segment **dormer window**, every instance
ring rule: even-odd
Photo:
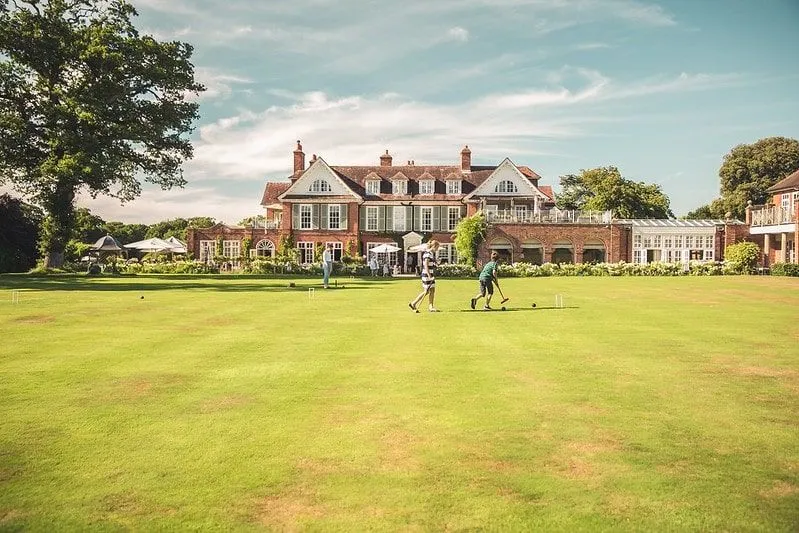
[[[372,195],[379,195],[380,191],[380,180],[367,180],[366,185],[366,193]]]
[[[419,183],[419,195],[429,195],[434,194],[434,188],[435,180],[420,180]]]
[[[448,195],[454,195],[461,194],[461,180],[448,180],[447,183],[447,191],[446,191]]]
[[[332,188],[330,184],[326,180],[318,179],[312,183],[310,188],[310,192],[332,192]]]
[[[392,189],[392,194],[397,195],[402,195],[407,194],[407,180],[394,180],[392,183],[393,188]]]
[[[511,181],[507,180],[502,180],[504,181],[499,182],[495,189],[495,192],[500,193],[517,193],[518,189],[515,184]]]

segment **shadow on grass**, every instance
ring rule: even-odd
[[[579,309],[579,306],[565,306],[561,307],[553,306],[539,306],[535,307],[522,307],[506,308],[504,311],[500,308],[492,308],[489,312],[517,312],[521,311],[528,312],[571,309]],[[469,313],[486,312],[484,309],[462,309],[450,311],[451,312],[467,312]]]
[[[322,290],[321,281],[316,278],[276,278],[264,276],[170,275],[130,276],[105,276],[89,277],[78,275],[36,276],[15,275],[0,276],[0,289],[56,291],[82,291],[95,292],[180,290],[189,289],[231,292],[252,292],[256,291],[277,292],[304,292],[311,288]],[[331,281],[335,283],[329,290],[368,290],[394,282],[390,279],[339,278]],[[264,280],[266,283],[242,283],[241,280]]]

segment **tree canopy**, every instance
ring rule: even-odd
[[[624,178],[617,167],[609,166],[585,170],[581,170],[579,174],[571,174],[560,177],[562,192],[556,196],[556,205],[563,209],[612,211],[614,218],[669,218],[674,216],[670,208],[670,201],[659,185],[633,181]]]
[[[35,264],[37,257],[37,243],[40,225],[43,215],[39,209],[7,194],[2,194],[0,198],[0,272],[22,272],[31,269]]]
[[[723,218],[730,212],[734,218],[744,219],[745,209],[748,201],[758,204],[767,203],[770,198],[766,190],[779,181],[799,169],[799,141],[783,137],[770,137],[759,140],[752,144],[739,144],[723,157],[723,162],[719,170],[720,186],[720,197],[688,214],[688,218],[706,218],[708,214],[713,218]]]
[[[184,136],[198,117],[198,104],[188,99],[205,89],[195,81],[191,45],[179,42],[161,42],[139,32],[132,23],[137,11],[124,0],[0,0],[0,183],[7,182],[47,212],[48,220],[44,225],[43,246],[47,254],[46,266],[59,266],[73,229],[75,196],[82,190],[92,195],[108,195],[126,202],[140,195],[142,181],[154,183],[165,189],[185,184],[180,165],[194,154],[190,142]]]

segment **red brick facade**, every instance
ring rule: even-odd
[[[526,166],[516,166],[507,159],[497,166],[472,166],[469,147],[462,149],[457,165],[425,166],[409,161],[407,165],[395,166],[389,151],[379,156],[380,164],[373,166],[330,166],[315,155],[305,169],[305,155],[299,140],[294,155],[294,172],[285,183],[268,182],[261,203],[266,209],[268,229],[218,226],[188,232],[188,249],[200,258],[200,240],[251,238],[253,249],[261,239],[268,239],[278,248],[282,237],[290,235],[295,243],[313,243],[340,242],[344,251],[365,256],[367,243],[394,243],[402,247],[405,236],[411,231],[421,235],[424,241],[434,238],[443,244],[454,243],[454,232],[441,230],[445,226],[452,227],[458,212],[449,208],[461,206],[460,216],[470,216],[482,209],[492,208],[503,213],[491,227],[479,251],[479,260],[487,259],[492,249],[500,249],[515,261],[535,257],[536,262],[566,261],[579,263],[585,261],[630,262],[632,258],[632,232],[629,221],[590,218],[588,223],[580,217],[565,221],[554,207],[554,196],[549,186],[539,184],[540,176]],[[747,227],[739,224],[719,227],[715,236],[716,258],[721,258],[726,245],[747,238]],[[328,210],[343,221],[346,208],[346,229],[328,230]],[[382,217],[379,231],[366,231],[362,225],[369,215],[374,228],[378,211]],[[302,216],[305,229],[293,228]],[[399,262],[404,263],[406,253],[396,255]],[[330,218],[330,225],[339,225]],[[392,231],[395,226],[403,230]]]

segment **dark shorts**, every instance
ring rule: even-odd
[[[489,295],[493,295],[494,291],[493,290],[493,283],[491,279],[487,280],[479,279],[480,287],[480,295],[485,296],[487,292]]]

